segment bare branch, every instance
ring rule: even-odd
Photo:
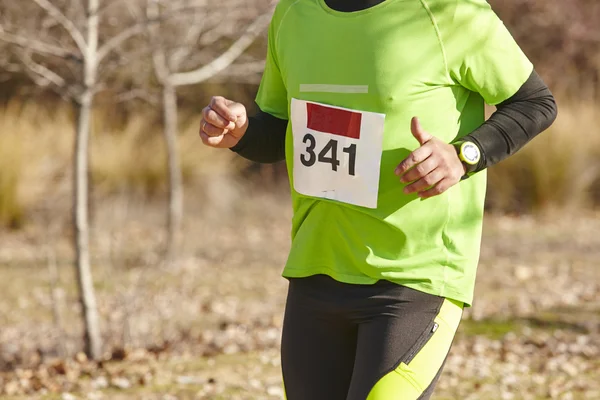
[[[109,1],[106,1],[102,6],[98,7],[98,8],[96,11],[97,14],[100,14],[107,11],[113,6],[121,3],[121,0],[113,0]]]
[[[197,6],[186,6],[188,7],[183,7],[179,8],[169,9],[169,12],[162,13],[160,18],[153,18],[148,21],[152,22],[155,22],[166,21],[178,16],[185,15],[196,10],[197,10]]]
[[[128,51],[124,56],[122,52],[117,59],[109,61],[105,60],[100,67],[101,74],[104,75],[112,73],[120,68],[124,66],[129,65],[136,60],[139,60],[151,54],[152,50],[144,47],[142,47],[137,49]]]
[[[11,62],[10,58],[5,54],[0,55],[0,83],[9,81],[14,78],[13,74],[18,73],[22,71],[22,65],[15,63]]]
[[[120,94],[116,98],[116,102],[121,103],[130,101],[135,100],[140,100],[144,101],[149,104],[157,107],[160,103],[156,95],[153,94],[144,89],[136,88]]]
[[[152,10],[148,15],[148,12],[146,21],[134,25],[122,31],[118,34],[104,43],[100,48],[98,52],[98,62],[100,62],[113,51],[130,38],[144,31],[144,28],[148,29],[157,25],[164,21],[177,17],[179,14],[184,15],[191,11],[197,11],[197,8],[186,7],[173,10],[173,12],[162,15],[158,11]],[[186,40],[190,40],[190,36],[198,35],[197,28],[192,28]]]
[[[52,84],[58,88],[62,88],[65,87],[66,81],[61,76],[44,66],[35,62],[31,57],[29,53],[25,52],[22,54],[18,54],[18,56],[25,67],[31,72],[36,75],[31,76],[37,85],[44,87]]]
[[[265,65],[265,60],[260,60],[262,61],[257,61],[240,64],[236,64],[232,65],[228,68],[226,73],[221,75],[227,76],[231,76],[249,74],[260,74],[264,71]]]
[[[214,82],[242,83],[247,84],[256,84],[260,83],[261,78],[265,65],[265,61],[257,61],[253,62],[249,62],[244,64],[235,64],[228,67],[224,73],[219,74],[214,78]]]
[[[51,16],[64,28],[78,47],[83,57],[86,57],[87,50],[87,44],[85,39],[83,35],[79,29],[75,26],[73,22],[69,19],[54,5],[48,0],[32,0],[39,6],[45,10]]]
[[[222,21],[225,19],[230,19],[236,21],[245,17],[246,11],[242,9],[235,9],[231,11],[217,10],[210,17],[212,24],[210,28],[205,29],[200,39],[200,44],[203,46],[209,46],[214,44],[221,38],[229,33],[230,34],[236,31],[236,27],[229,24],[222,25]],[[228,32],[229,30],[233,30],[233,32]]]
[[[170,77],[171,73],[166,62],[165,51],[161,48],[155,50],[152,54],[153,64],[155,73],[157,77],[161,84],[164,84]]]
[[[245,51],[268,25],[271,17],[271,11],[260,16],[249,26],[241,37],[235,42],[222,54],[208,64],[196,70],[174,74],[170,78],[171,83],[176,86],[195,84],[201,83],[214,76],[228,67]]]
[[[189,56],[195,43],[199,38],[205,26],[206,18],[201,18],[205,15],[197,10],[194,14],[194,19],[183,41],[184,45],[179,47],[171,56],[169,62],[170,65],[173,70],[177,70],[181,64],[182,61]]]
[[[38,40],[8,33],[3,31],[0,26],[0,41],[17,45],[23,48],[38,52],[42,54],[51,55],[64,58],[69,58],[73,56],[73,53],[64,49]]]
[[[98,56],[98,64],[108,55],[118,47],[124,42],[130,38],[143,31],[144,24],[136,24],[122,31],[118,34],[108,40],[99,48],[97,58]]]
[[[157,78],[161,84],[165,83],[171,74],[171,72],[167,63],[166,56],[164,48],[160,42],[158,42],[159,32],[157,32],[157,27],[153,24],[147,24],[147,30],[148,34],[154,46],[152,53],[152,56],[154,71]],[[146,5],[146,12],[148,20],[156,20],[160,18],[160,9],[157,0],[147,0]]]
[[[83,14],[85,11],[85,9],[82,1],[80,0],[70,0],[70,6],[77,9],[77,11],[81,12]]]

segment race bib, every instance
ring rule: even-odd
[[[376,208],[378,196],[381,158],[385,115],[376,113],[346,109],[322,104],[292,99],[291,114],[294,148],[293,178],[295,191],[304,195],[334,200],[363,207]]]

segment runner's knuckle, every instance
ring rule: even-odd
[[[205,129],[206,133],[210,136],[219,136],[223,134],[223,130],[215,127],[211,125],[207,125]]]
[[[206,135],[211,136],[212,136],[211,131],[212,133],[212,125],[206,123],[203,130]]]
[[[224,98],[219,96],[220,97],[216,97],[215,101],[215,105],[220,108],[226,107],[225,106],[225,100]]]
[[[207,116],[207,121],[212,124],[216,124],[220,123],[220,118],[216,111],[211,109],[208,113]]]

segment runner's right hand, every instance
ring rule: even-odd
[[[220,148],[230,148],[235,146],[246,132],[248,125],[248,120],[246,108],[241,104],[220,96],[214,96],[211,100],[208,106],[202,110],[202,118],[200,122],[200,130],[199,134],[204,144],[211,147]]]

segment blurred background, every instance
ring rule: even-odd
[[[217,93],[244,103],[251,110],[264,63],[267,24],[274,4],[261,0],[0,0],[0,399],[282,399],[278,346],[287,283],[279,276],[288,251],[291,213],[285,165],[253,165],[230,152],[205,149],[197,136],[201,109]],[[514,157],[490,169],[484,237],[474,308],[467,309],[435,399],[600,399],[600,3],[596,0],[489,0],[557,97],[560,115],[554,126]]]

